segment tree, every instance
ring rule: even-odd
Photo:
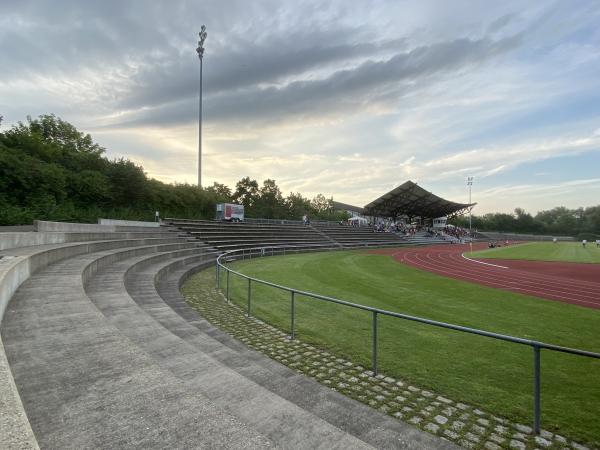
[[[127,159],[122,158],[112,161],[108,168],[107,175],[111,184],[111,196],[114,203],[119,206],[140,207],[146,195],[147,179],[142,167]]]
[[[256,180],[252,180],[248,177],[244,177],[236,183],[236,189],[233,195],[233,200],[237,202],[241,203],[247,208],[251,206],[255,202],[258,197],[258,184]]]
[[[333,207],[333,199],[327,199],[323,194],[319,194],[315,196],[311,202],[311,206],[316,213],[323,213],[332,211]]]
[[[276,183],[276,181],[271,179],[266,179],[259,190],[258,195],[252,207],[252,214],[256,217],[271,218],[275,218],[279,219],[286,218],[283,198],[280,190]]]
[[[516,218],[515,225],[515,231],[522,232],[534,232],[539,231],[543,228],[540,223],[535,221],[533,217],[523,209],[518,207],[514,210]]]
[[[226,185],[215,182],[214,181],[213,185],[205,189],[208,193],[213,195],[218,202],[228,202],[232,201],[232,193],[230,188]]]
[[[70,174],[69,183],[69,192],[71,199],[83,205],[96,204],[103,205],[109,202],[111,198],[111,187],[109,179],[107,176],[97,171],[87,170]]]
[[[303,215],[309,213],[311,210],[311,203],[309,199],[305,198],[299,193],[290,193],[284,200],[284,206],[286,210],[288,218],[298,220],[300,220]]]
[[[86,153],[98,156],[102,155],[105,151],[105,149],[93,141],[90,135],[80,132],[71,124],[57,117],[53,114],[48,115],[40,115],[38,119],[32,120],[30,116],[27,117],[29,130],[34,134],[39,134],[46,142],[58,144],[66,150],[71,151]]]

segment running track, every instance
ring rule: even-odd
[[[591,308],[600,309],[600,264],[588,264],[489,259],[472,260],[465,258],[462,254],[470,251],[469,245],[436,245],[416,248],[398,248],[374,250],[373,253],[390,254],[397,260],[414,267],[441,275],[500,289]],[[488,247],[484,243],[473,244],[473,251]]]

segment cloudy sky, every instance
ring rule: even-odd
[[[56,0],[48,1],[4,0],[0,1],[0,114],[4,116],[3,129],[31,115],[54,113],[95,137],[111,157],[125,156],[143,165],[149,176],[168,182],[196,182],[199,59],[195,51],[199,26],[206,24],[208,32],[204,62],[204,132],[203,185],[219,182],[233,186],[241,177],[274,178],[285,194],[294,191],[311,197],[320,192],[342,202],[363,205],[409,179],[442,196],[459,202],[468,201],[466,177],[474,176],[473,200],[479,203],[474,214],[524,208],[532,213],[560,205],[574,207],[600,204],[600,1],[526,1],[361,1],[114,1]]]

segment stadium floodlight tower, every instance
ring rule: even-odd
[[[469,189],[469,205],[471,205],[471,193],[473,181],[474,177],[468,177],[467,180],[467,185]],[[469,234],[472,235],[472,230],[471,232],[472,224],[472,206],[469,206]]]
[[[198,151],[198,187],[202,186],[201,182],[202,162],[202,67],[204,50],[204,42],[207,36],[206,27],[205,25],[202,25],[199,33],[199,37],[198,46],[196,50],[197,51],[200,63],[199,91],[199,118]]]

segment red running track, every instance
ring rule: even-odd
[[[462,255],[470,251],[470,246],[466,244],[460,245],[440,245],[414,248],[398,248],[373,250],[374,253],[389,254],[399,261],[408,265],[444,276],[505,290],[596,309],[600,309],[600,264],[589,264],[512,260],[480,259],[468,259]],[[486,243],[473,244],[473,250],[488,248]]]

